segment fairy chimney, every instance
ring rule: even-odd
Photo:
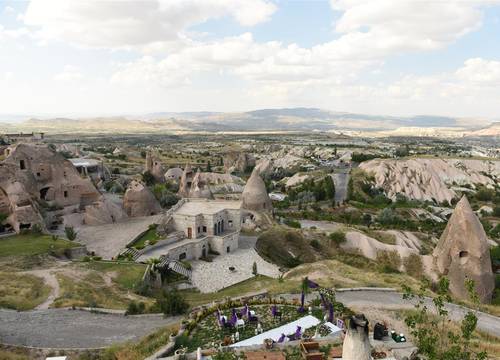
[[[246,184],[242,194],[242,208],[245,209],[255,211],[272,211],[272,203],[268,195],[266,187],[264,182],[260,176],[258,171],[254,170]]]
[[[343,348],[342,359],[347,360],[371,360],[371,349],[368,334],[369,334],[368,321],[362,313],[351,317],[349,321],[347,332],[343,344]]]
[[[469,296],[465,284],[466,278],[474,281],[476,291],[481,302],[486,303],[491,301],[495,285],[490,256],[490,251],[487,237],[482,225],[470,206],[465,195],[457,204],[453,213],[433,253],[436,269],[439,274],[449,278],[451,293],[458,298],[468,300]]]

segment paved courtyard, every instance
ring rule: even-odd
[[[252,270],[253,261],[257,263],[258,273],[264,275],[275,278],[279,276],[280,272],[276,265],[267,262],[254,250],[257,237],[245,236],[240,236],[239,249],[229,254],[220,255],[215,257],[212,263],[199,260],[192,262],[192,283],[203,293],[214,292],[253,277]],[[234,272],[229,270],[230,265],[236,268]]]
[[[85,245],[89,252],[94,252],[105,259],[109,259],[116,256],[125,248],[127,244],[144,231],[147,230],[149,225],[155,223],[159,223],[161,215],[144,217],[129,218],[122,222],[95,226],[83,226],[77,229],[78,235],[76,241]]]
[[[128,316],[109,314],[99,314],[86,311],[63,309],[47,309],[21,312],[6,310],[0,310],[0,343],[6,344],[47,348],[96,348],[105,347],[118,343],[137,340],[160,328],[179,321],[180,317],[170,318],[165,318],[161,315]]]

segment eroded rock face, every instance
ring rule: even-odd
[[[120,221],[128,217],[127,215],[122,207],[106,199],[102,198],[102,199],[98,201],[91,205],[85,206],[84,223],[87,225],[99,225],[112,223]]]
[[[399,192],[411,199],[437,201],[438,203],[450,201],[458,195],[452,187],[464,185],[482,184],[493,187],[500,178],[500,161],[473,160],[467,159],[439,159],[417,158],[400,160],[388,159],[376,159],[361,163],[359,168],[374,174],[376,185],[384,189],[388,197],[394,199]],[[492,177],[484,176],[485,173]]]
[[[157,182],[161,183],[165,182],[165,171],[162,164],[161,164],[160,160],[152,151],[148,151],[146,154],[146,165],[145,170],[150,172],[153,176]]]
[[[343,347],[342,359],[347,360],[371,360],[371,348],[368,335],[369,334],[368,321],[363,314],[350,317],[346,337],[344,338]]]
[[[254,169],[251,176],[247,182],[243,191],[242,196],[242,208],[245,209],[255,211],[272,211],[272,203],[268,195],[266,187],[264,182],[260,176],[257,170]]]
[[[124,200],[123,204],[127,215],[131,217],[137,217],[155,215],[161,212],[161,207],[153,194],[148,187],[141,183],[137,181],[132,181],[126,191],[124,196]]]
[[[241,152],[230,152],[225,155],[223,160],[224,166],[225,171],[229,173],[234,172],[241,172],[241,173],[245,172],[250,168],[254,167],[256,163],[255,158],[252,154]]]
[[[204,180],[201,175],[201,172],[198,170],[195,176],[194,176],[190,191],[189,192],[189,197],[192,198],[200,198],[213,199],[213,195],[208,185]]]
[[[434,260],[437,272],[448,277],[450,281],[450,290],[453,295],[462,299],[470,299],[465,284],[466,278],[474,280],[475,288],[482,302],[490,302],[495,287],[490,256],[490,251],[487,236],[479,220],[472,210],[465,195],[457,204],[455,209],[433,253]]]

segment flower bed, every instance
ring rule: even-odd
[[[224,342],[224,338],[230,337],[239,331],[239,342],[254,336],[259,322],[264,332],[296,320],[307,314],[298,312],[299,302],[288,302],[282,299],[259,298],[255,298],[248,300],[234,301],[228,300],[226,302],[196,310],[191,313],[188,319],[183,321],[182,327],[185,328],[185,336],[189,336],[188,351],[195,351],[198,347],[205,348],[210,348],[215,347]],[[218,308],[220,313],[230,319],[233,307],[238,313],[243,309],[244,304],[248,304],[258,318],[258,322],[249,323],[245,317],[245,327],[237,330],[234,328],[221,328],[218,323],[216,313]],[[347,316],[351,311],[347,309],[340,303],[335,303],[335,310],[336,316]],[[325,313],[320,306],[313,306],[312,315],[322,320]],[[275,304],[282,315],[281,319],[272,317],[271,307]],[[316,327],[305,330],[304,335],[309,337],[314,335]]]

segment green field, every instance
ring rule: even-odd
[[[87,263],[83,263],[82,266],[100,272],[110,273],[114,275],[112,280],[125,289],[134,289],[135,285],[141,280],[147,266],[143,264],[128,262],[94,261]]]
[[[39,235],[27,234],[25,235],[16,235],[0,239],[0,257],[19,256],[30,256],[44,254],[54,251],[56,252],[70,248],[81,246],[79,244],[63,239],[52,240],[52,237],[45,235]]]
[[[147,242],[148,240],[150,245],[154,244],[159,238],[158,236],[155,228],[146,231],[132,246],[139,249],[145,247],[146,240]]]
[[[50,288],[44,284],[43,279],[35,276],[26,274],[4,273],[0,272],[0,308],[6,308],[18,310],[27,310],[32,309],[43,302],[46,299],[50,292]]]

